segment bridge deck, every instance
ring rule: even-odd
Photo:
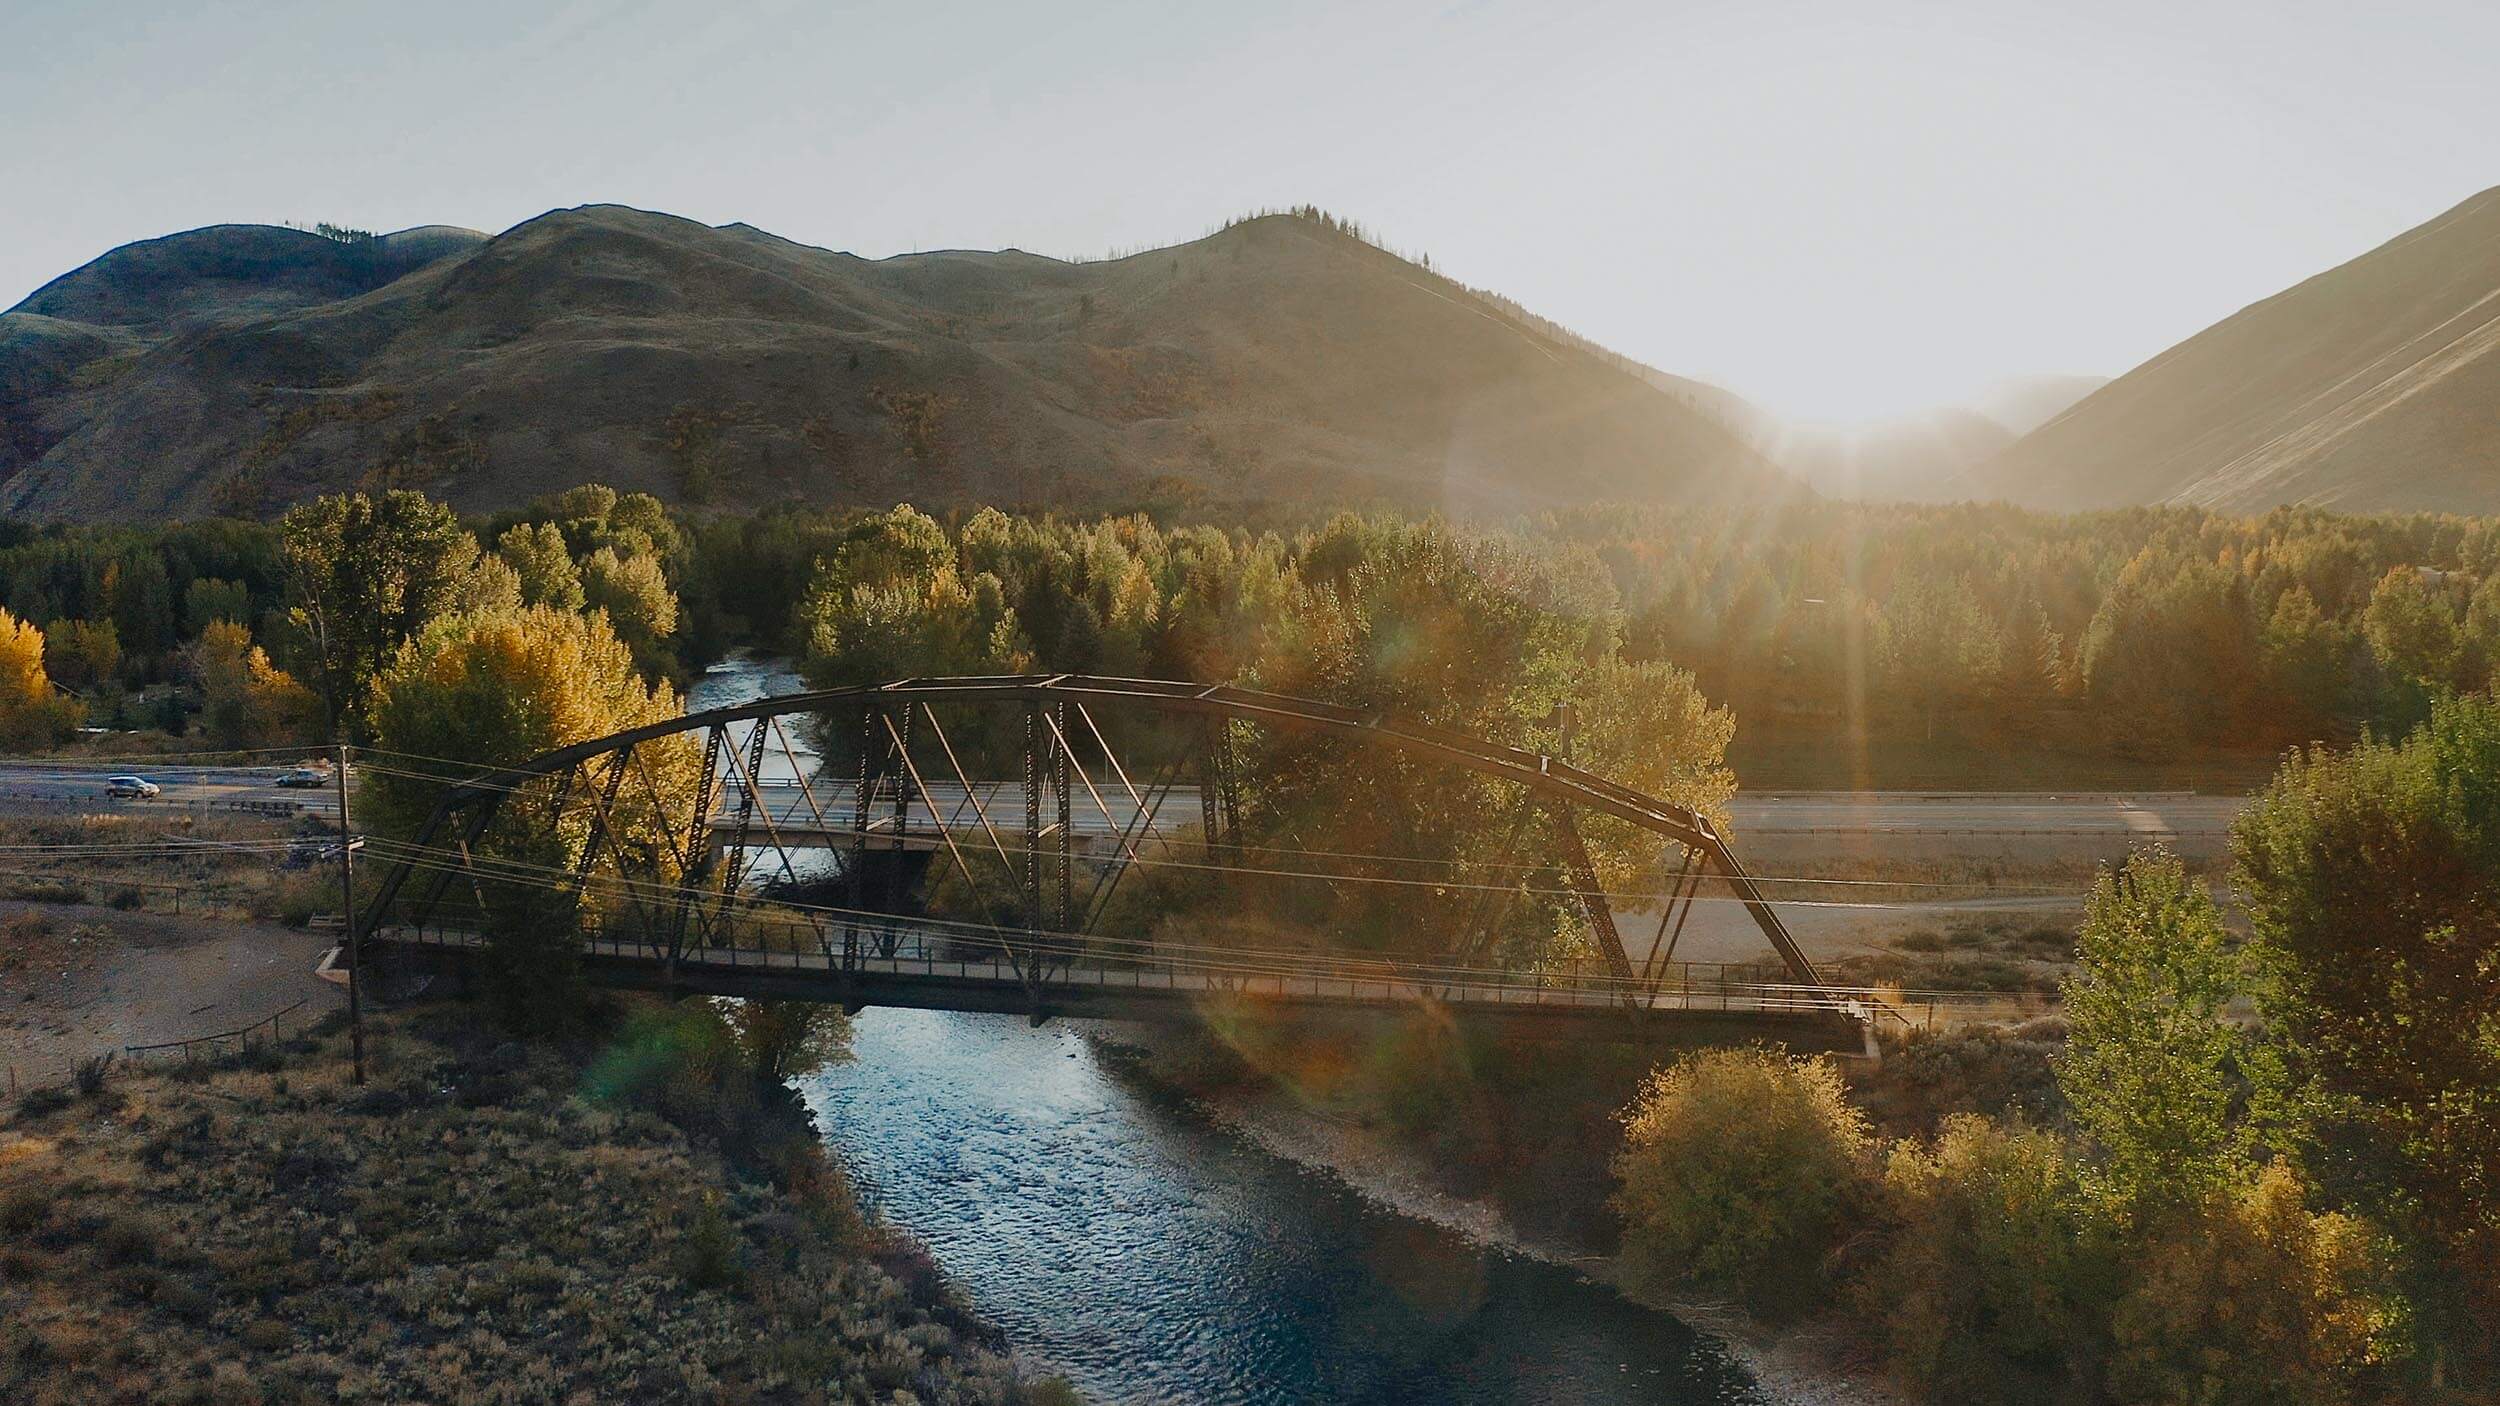
[[[1870,1049],[1867,1012],[1858,1002],[1767,983],[1690,983],[1638,993],[1596,984],[1541,985],[1522,979],[1211,969],[1151,964],[1053,963],[1032,983],[1008,959],[947,955],[926,945],[888,956],[743,947],[687,947],[675,956],[641,941],[592,937],[583,946],[588,979],[612,987],[844,1004],[1146,1021],[1196,1020],[1225,1009],[1361,1026],[1428,1007],[1457,1022],[1514,1037],[1589,1039],[1679,1045],[1773,1042],[1803,1051],[1863,1053]],[[366,941],[458,960],[483,948],[485,939],[469,930],[385,928]]]

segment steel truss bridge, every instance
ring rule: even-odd
[[[581,964],[591,982],[619,987],[756,998],[1138,1020],[1263,1018],[1360,1024],[1421,1011],[1508,1035],[1679,1043],[1782,1042],[1794,1048],[1870,1052],[1875,1001],[1824,982],[1709,818],[1547,756],[1360,709],[1228,686],[1064,675],[908,679],[886,685],[785,695],[673,718],[549,752],[513,767],[450,778],[414,839],[371,844],[388,868],[360,923],[373,958],[456,967],[487,949],[488,915],[529,894],[583,929]],[[1546,852],[1491,868],[1556,876],[1547,893],[1576,912],[1592,956],[1503,966],[1489,949],[1520,883],[1285,871],[1257,857],[1327,853],[1249,842],[1243,834],[1249,744],[1286,735],[1394,754],[1425,769],[1501,783],[1511,844],[1533,832]],[[1460,925],[1421,957],[1150,940],[1097,930],[1125,875],[1159,863],[1216,874],[1406,885],[1460,901]],[[1673,878],[1649,956],[1632,961],[1583,831],[1592,818],[1658,844]],[[1745,908],[1773,959],[1752,970],[1676,962],[1675,944],[1706,883]],[[929,916],[919,895],[934,872],[974,921]],[[1399,866],[1467,867],[1466,861],[1350,854]],[[843,777],[803,736],[844,757]]]

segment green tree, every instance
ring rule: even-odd
[[[2237,877],[2266,979],[2261,1004],[2269,1034],[2302,1081],[2310,1167],[2327,1196],[2385,1219],[2406,1241],[2417,1265],[2416,1286],[2439,1339],[2469,1357],[2486,1382],[2500,1381],[2500,702],[2470,696],[2436,702],[2426,724],[2400,743],[2369,740],[2342,752],[2319,748],[2292,758],[2233,827]]]
[[[2277,696],[2284,702],[2295,737],[2314,741],[2324,729],[2350,710],[2352,640],[2349,632],[2327,619],[2305,587],[2294,586],[2281,594],[2260,639],[2267,675]]]
[[[1626,1139],[1613,1167],[1621,1185],[1613,1201],[1624,1222],[1621,1262],[1634,1283],[1655,1288],[1689,1285],[1738,1290],[1760,1309],[1799,1308],[1815,1291],[1814,1267],[1836,1246],[1844,1223],[1860,1202],[1868,1129],[1830,1063],[1747,1048],[1694,1053],[1653,1074],[1623,1117]]]
[[[2464,643],[2454,610],[2416,568],[2401,566],[2391,569],[2377,584],[2362,617],[2362,631],[2388,690],[2380,719],[2397,727],[2409,727],[2426,716],[2430,698],[2456,687]]]
[[[2083,662],[2087,697],[2101,709],[2113,743],[2122,751],[2160,753],[2188,744],[2207,744],[2239,735],[2251,713],[2250,685],[2263,677],[2245,579],[2215,562],[2177,560],[2148,546],[2126,565],[2085,631]]]
[[[552,523],[517,523],[497,538],[496,551],[519,575],[522,604],[564,611],[582,610],[586,599],[580,572],[569,552],[562,532]]]
[[[370,690],[386,661],[415,633],[452,612],[478,555],[477,545],[448,508],[412,491],[394,490],[377,499],[361,494],[319,498],[288,511],[281,523],[293,621],[315,648],[323,689],[348,737],[364,737]]]
[[[2003,674],[2004,643],[2001,631],[1966,578],[1941,579],[1922,575],[1894,594],[1884,607],[1882,635],[1886,673],[1897,694],[1924,717],[1927,736],[1933,737],[1936,717],[1947,708],[1967,708],[1982,700]]]
[[[185,589],[184,621],[187,632],[195,638],[212,622],[222,620],[248,625],[254,618],[251,589],[243,582],[207,577],[195,577]]]
[[[588,608],[606,611],[619,637],[635,650],[637,657],[649,661],[664,657],[667,642],[677,631],[680,605],[656,558],[649,555],[620,556],[615,549],[603,546],[582,561],[578,579]]]
[[[2249,988],[2248,973],[2208,892],[2172,853],[2147,849],[2096,880],[2080,935],[2077,968],[2063,983],[2070,1042],[2055,1071],[2078,1124],[2103,1150],[2108,1178],[2123,1203],[2136,1207],[2192,1204],[2255,1172],[2261,1127],[2250,1106],[2269,1104],[2279,1093],[2280,1074],[2264,1050],[2229,1014],[2229,1006]]]
[[[120,667],[122,655],[118,631],[112,621],[56,620],[46,635],[46,664],[53,678],[65,687],[86,691],[111,683]]]

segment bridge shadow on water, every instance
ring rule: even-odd
[[[1307,1170],[1259,1149],[1119,1067],[1121,1063],[1064,1022],[1034,1030],[1018,1017],[872,1008],[857,1017],[854,1060],[810,1081],[807,1100],[868,1199],[922,1240],[1029,1360],[1067,1374],[1095,1401],[1167,1403],[1655,1403],[1714,1406],[1763,1400],[1715,1341],[1561,1267],[1475,1246],[1454,1232],[1371,1204],[1332,1175]]]

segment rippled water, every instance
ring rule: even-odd
[[[1027,1360],[1068,1375],[1095,1401],[1162,1403],[1666,1403],[1670,1406],[1726,1406],[1760,1399],[1720,1349],[1669,1316],[1640,1308],[1562,1268],[1482,1249],[1439,1227],[1373,1206],[1336,1179],[1272,1156],[1119,1071],[1068,1023],[1030,1029],[1021,1018],[876,1009],[857,1018],[853,1060],[811,1080],[804,1092],[864,1196],[921,1239]],[[699,709],[798,689],[797,677],[776,661],[739,659],[717,666],[690,691]]]
[[[1121,1074],[1069,1025],[1030,1029],[1020,1018],[874,1009],[858,1017],[854,1060],[811,1081],[808,1100],[868,1199],[921,1239],[1027,1358],[1067,1374],[1095,1400],[1153,1402],[1733,1403],[1758,1399],[1721,1350],[1670,1317],[1637,1307],[1566,1269],[1476,1247],[1448,1230],[1373,1206],[1335,1179],[1272,1156]]]

